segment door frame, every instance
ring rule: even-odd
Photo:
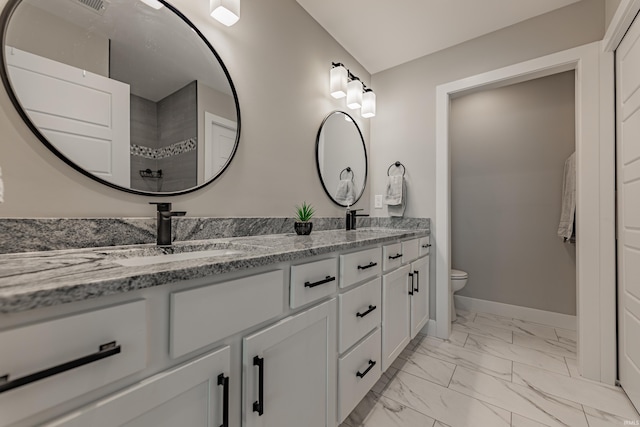
[[[449,337],[451,327],[449,320],[450,294],[449,272],[451,263],[449,118],[451,97],[487,89],[500,87],[571,70],[575,70],[577,182],[577,215],[576,219],[577,241],[577,343],[578,367],[583,377],[613,385],[617,376],[615,276],[616,272],[615,251],[615,163],[614,74],[613,53],[604,51],[602,42],[596,42],[440,85],[436,89],[436,212],[434,225],[436,268],[436,336],[443,338]]]

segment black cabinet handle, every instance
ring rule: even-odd
[[[421,245],[423,246],[421,247],[426,249],[432,246],[431,244],[425,244],[427,245]]]
[[[375,266],[378,264],[375,262],[370,262],[368,265],[364,266],[357,265],[359,266],[357,268],[360,270],[364,270]]]
[[[414,278],[413,280],[414,275],[413,273],[409,273],[409,276],[411,280],[409,284],[409,295],[413,296],[414,294],[414,285],[413,287]]]
[[[264,412],[264,376],[264,359],[259,357],[260,356],[255,356],[253,360],[253,366],[258,366],[259,370],[258,375],[258,400],[253,403],[253,411],[258,413],[259,416],[262,416]]]
[[[377,307],[373,305],[369,305],[368,310],[363,313],[358,312],[356,315],[358,317],[364,317],[376,309]]]
[[[312,283],[308,281],[304,283],[304,286],[307,287],[311,288],[324,284],[337,280],[335,276],[326,276],[326,278],[317,282]]]
[[[415,286],[414,290],[416,293],[419,292],[419,271],[416,270],[415,272],[414,270],[414,274],[416,278],[416,288]]]
[[[394,256],[391,256],[387,257],[391,260],[394,260],[402,257],[402,255],[403,254],[399,253]]]
[[[223,374],[218,375],[218,380],[217,384],[223,386],[223,424],[219,427],[229,427],[229,377]]]
[[[357,377],[364,378],[364,377],[376,364],[376,362],[371,360],[368,361],[369,365],[367,369],[363,372],[362,373],[358,371],[356,374]]]
[[[121,346],[116,345],[116,341],[100,345],[98,352],[44,370],[10,381],[8,381],[9,374],[0,377],[0,393],[4,392],[29,384],[70,370],[117,354],[121,352]]]

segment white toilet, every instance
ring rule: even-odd
[[[468,278],[468,273],[460,270],[451,269],[450,275],[451,283],[451,321],[456,321],[457,317],[454,304],[454,293],[463,289],[467,282]]]

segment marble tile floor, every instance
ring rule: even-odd
[[[458,312],[458,319],[454,322],[449,340],[445,340],[419,335],[407,347],[358,406],[353,411],[340,427],[542,427],[599,427],[640,425],[640,416],[620,388],[601,384],[581,378],[578,372],[576,358],[576,332],[484,313]]]

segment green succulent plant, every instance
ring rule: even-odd
[[[301,222],[307,222],[311,220],[315,212],[315,211],[311,204],[307,204],[305,200],[301,206],[296,206],[296,219]]]

